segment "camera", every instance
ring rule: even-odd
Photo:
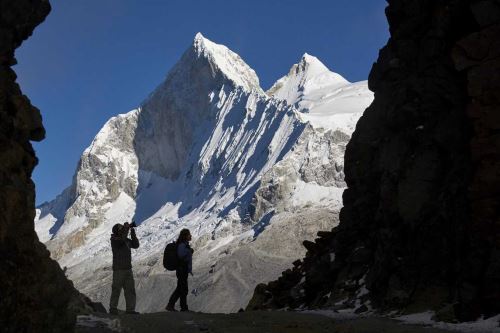
[[[135,222],[135,221],[130,222],[132,223],[125,222],[123,225],[124,227],[128,229],[137,227],[136,223]]]

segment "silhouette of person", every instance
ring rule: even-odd
[[[188,287],[188,274],[192,274],[192,259],[193,249],[188,245],[192,238],[189,229],[182,229],[176,242],[177,247],[178,265],[176,270],[177,286],[170,298],[168,304],[165,309],[168,311],[175,311],[175,304],[179,298],[180,300],[180,305],[181,311],[189,311],[187,303]]]
[[[109,310],[110,314],[118,314],[117,307],[122,287],[123,287],[126,304],[126,313],[131,314],[139,314],[135,310],[136,301],[135,284],[132,271],[131,258],[131,248],[137,249],[140,246],[134,228],[135,224],[126,223],[123,225],[119,224],[115,224],[112,229],[112,234],[110,238],[113,256],[113,271],[112,290],[110,300],[110,305]],[[129,230],[131,238],[127,238]]]

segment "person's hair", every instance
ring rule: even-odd
[[[119,224],[115,224],[112,228],[112,232],[113,234],[118,235],[122,226],[122,225],[118,223]]]
[[[178,243],[185,241],[188,241],[188,237],[190,234],[190,233],[189,229],[182,229],[177,240],[177,244]]]

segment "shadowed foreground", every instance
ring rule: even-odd
[[[418,333],[422,332],[429,333],[444,333],[449,331],[420,326],[402,324],[394,320],[373,317],[369,318],[335,319],[320,315],[280,311],[254,311],[235,314],[176,313],[165,312],[136,315],[124,315],[112,317],[104,317],[108,325],[114,326],[115,330],[105,327],[104,323],[98,327],[83,327],[83,321],[79,319],[76,332],[80,333],[95,332],[177,332],[181,333],[188,332],[200,332],[221,333],[225,332],[246,333],[280,333],[284,332],[303,333],[318,333],[322,332],[339,333],[372,333],[376,332],[395,333]]]

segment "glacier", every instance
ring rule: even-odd
[[[136,109],[109,119],[82,155],[70,186],[53,200],[38,206],[35,221],[37,234],[80,291],[108,306],[111,278],[110,230],[114,224],[135,220],[138,225],[137,232],[141,245],[132,255],[138,297],[137,310],[146,312],[162,310],[175,284],[175,273],[165,271],[160,263],[165,244],[176,238],[181,228],[191,229],[195,253],[188,302],[192,310],[207,312],[233,312],[245,307],[257,284],[275,279],[305,252],[300,242],[315,237],[317,231],[330,229],[336,225],[344,188],[343,154],[357,121],[373,98],[366,81],[351,83],[338,74],[332,72],[315,57],[307,54],[266,92],[261,88],[257,74],[235,53],[198,33],[191,44],[163,81]]]

